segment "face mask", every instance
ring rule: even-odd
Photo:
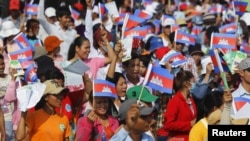
[[[219,122],[221,117],[221,111],[222,110],[218,109],[214,111],[208,116],[207,120],[209,125],[211,125],[215,124]]]
[[[190,84],[192,85],[191,89],[194,89],[195,85],[194,81],[193,83]]]

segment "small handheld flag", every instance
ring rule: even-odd
[[[94,81],[93,92],[93,96],[106,97],[108,97],[117,98],[115,86],[114,84],[106,80],[96,79]]]
[[[162,92],[169,93],[167,94],[172,94],[173,84],[174,75],[170,73],[167,69],[165,69],[160,66],[153,66],[151,72],[149,76],[148,81],[146,84],[146,86],[151,87],[153,89],[158,90]]]
[[[216,33],[212,33],[211,40],[211,49],[215,48],[219,48],[234,49],[236,46],[236,35],[234,34],[230,34]]]
[[[79,20],[78,19],[80,15],[80,13],[76,10],[70,6],[69,7],[71,13],[71,17],[75,20]]]
[[[180,30],[176,30],[175,33],[175,42],[186,44],[193,45],[195,45],[195,36],[192,35],[184,32]]]

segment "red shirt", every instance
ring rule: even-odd
[[[191,128],[191,121],[195,119],[197,115],[197,111],[196,106],[192,97],[190,97],[190,103],[188,104],[186,99],[184,97],[180,92],[177,92],[169,102],[167,106],[167,109],[165,114],[164,115],[164,122],[163,129],[165,129],[168,133],[168,137],[179,137],[184,139],[184,141],[188,141],[189,132]]]

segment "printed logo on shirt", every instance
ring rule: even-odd
[[[65,128],[65,125],[64,124],[60,124],[59,127],[62,132],[64,132]]]
[[[71,112],[71,106],[68,104],[65,105],[65,109],[67,112]]]

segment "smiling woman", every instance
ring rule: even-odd
[[[39,139],[48,140],[59,141],[63,140],[68,141],[71,131],[68,119],[66,116],[58,113],[56,113],[55,109],[61,106],[64,95],[68,90],[60,85],[57,81],[58,80],[48,80],[44,82],[46,88],[43,96],[37,105],[41,105],[40,106],[35,108],[41,108],[33,112],[22,112],[22,114],[18,127],[16,134],[17,141],[18,140],[30,138],[31,141],[34,141]]]
[[[111,97],[105,96],[95,96],[93,97],[91,93],[89,100],[91,107],[92,105],[92,110],[88,112],[85,116],[79,118],[77,125],[76,138],[77,141],[90,141],[94,140],[98,141],[109,140],[114,134],[119,125],[117,118],[113,117],[113,116],[108,114],[109,104],[109,98]]]

